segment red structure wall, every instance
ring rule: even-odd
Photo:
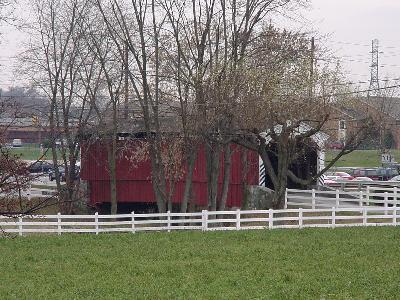
[[[149,160],[134,163],[129,158],[130,156],[125,149],[124,155],[119,155],[117,161],[117,193],[118,201],[122,203],[156,203],[151,182],[151,164]],[[89,185],[90,203],[93,205],[97,205],[110,202],[110,178],[108,168],[107,150],[103,143],[98,142],[90,145],[85,145],[82,147],[81,170],[81,179],[87,180]],[[240,207],[242,202],[243,193],[242,176],[245,176],[241,157],[244,150],[238,146],[232,145],[233,152],[232,157],[232,166],[227,205],[229,207]],[[197,206],[207,207],[207,188],[205,152],[203,147],[199,148],[193,176],[193,196]],[[253,185],[257,185],[259,180],[259,159],[256,153],[247,151],[247,157],[248,171],[246,177],[247,184]],[[185,175],[176,185],[173,199],[173,203],[181,203],[185,182]],[[219,188],[221,191],[222,186],[223,172],[223,155],[221,155],[221,167],[219,179]]]

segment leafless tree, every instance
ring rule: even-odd
[[[49,125],[51,133],[51,147],[57,187],[60,197],[60,203],[67,199],[69,203],[73,203],[80,185],[76,178],[76,162],[79,156],[80,144],[80,136],[84,132],[92,111],[90,96],[86,88],[85,79],[82,75],[83,66],[89,63],[87,45],[84,38],[86,34],[87,27],[84,21],[90,9],[89,2],[84,0],[65,1],[61,0],[39,0],[32,3],[35,13],[35,17],[32,27],[32,41],[29,48],[21,58],[27,71],[27,75],[48,99],[49,113]],[[60,160],[65,169],[66,188],[62,188],[59,166]],[[72,205],[60,209],[71,211]],[[62,144],[60,148],[57,144],[57,140]]]
[[[210,1],[160,1],[159,3],[167,13],[168,25],[173,36],[174,45],[172,47],[177,54],[175,58],[175,70],[174,75],[177,82],[177,99],[184,99],[183,95],[190,95],[192,105],[195,109],[191,116],[196,120],[196,127],[191,128],[206,146],[207,160],[208,195],[209,209],[216,210],[219,202],[224,208],[227,195],[230,175],[230,164],[231,148],[229,144],[232,140],[230,136],[222,133],[230,127],[229,118],[220,118],[222,112],[219,108],[229,95],[230,100],[238,98],[238,87],[228,91],[224,83],[230,81],[230,87],[236,86],[236,82],[239,78],[234,75],[248,57],[252,55],[248,50],[248,46],[258,37],[261,28],[269,16],[297,8],[306,3],[299,1]],[[224,152],[225,171],[221,198],[217,201],[218,193],[218,179],[220,171],[221,152]],[[183,93],[186,87],[189,92]],[[235,104],[234,100],[229,104]],[[187,198],[185,194],[184,203]]]
[[[309,40],[306,35],[282,31],[270,27],[265,29],[264,35],[252,46],[256,54],[240,73],[240,94],[237,111],[231,109],[232,127],[237,129],[235,142],[243,146],[258,152],[262,159],[275,190],[274,207],[282,207],[286,187],[289,178],[294,182],[308,186],[320,176],[342,156],[354,150],[359,144],[370,127],[367,119],[363,126],[349,136],[345,147],[325,169],[307,179],[301,178],[291,170],[291,166],[305,155],[305,151],[315,150],[319,147],[313,139],[317,138],[324,126],[333,116],[332,107],[341,104],[339,87],[344,85],[340,83],[336,69],[332,70],[324,66],[316,67],[310,72],[310,59]]]

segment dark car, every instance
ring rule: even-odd
[[[355,169],[353,172],[353,176],[357,178],[358,177],[368,177],[374,180],[385,181],[390,180],[393,176],[398,175],[398,173],[397,169],[389,168],[364,168],[362,169]]]
[[[53,169],[53,165],[51,163],[44,161],[36,161],[29,166],[29,172],[32,173],[47,173],[51,170]]]
[[[60,179],[61,181],[65,181],[66,180],[65,169],[64,167],[60,166],[58,167]],[[54,167],[49,173],[49,180],[52,181],[56,179],[56,175]],[[77,165],[75,168],[74,179],[75,180],[79,179],[80,173],[80,169]]]

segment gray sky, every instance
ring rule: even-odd
[[[343,65],[350,80],[355,82],[362,81],[369,81],[370,77],[371,52],[371,41],[376,38],[379,39],[381,53],[380,54],[380,79],[384,80],[385,78],[392,79],[400,77],[400,36],[396,36],[400,29],[399,15],[400,11],[400,1],[396,0],[313,0],[313,8],[306,14],[307,18],[313,22],[312,28],[321,33],[329,35],[326,39],[326,43],[334,52],[336,56],[343,56]]]
[[[380,55],[380,79],[392,79],[400,77],[400,37],[396,37],[400,29],[400,0],[312,0],[311,9],[303,13],[305,19],[290,23],[290,29],[313,31],[318,32],[317,36],[324,37],[320,40],[316,43],[322,43],[332,49],[335,56],[342,57],[342,63],[351,82],[369,82],[370,72],[369,68],[371,59],[371,40],[375,38],[379,39],[382,53]],[[2,26],[2,42],[0,46],[0,88],[6,88],[11,85],[21,84],[19,75],[15,68],[15,55],[22,50],[21,44],[29,39],[28,35],[18,31],[9,26]],[[17,14],[27,17],[26,3],[17,7]],[[368,83],[360,85],[368,87]]]

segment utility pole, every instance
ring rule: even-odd
[[[129,74],[128,65],[129,58],[128,51],[129,51],[128,47],[128,43],[126,41],[125,46],[124,56],[125,54],[124,61],[125,80],[125,87],[124,85],[125,90],[125,94],[124,111],[124,119],[128,119],[128,101],[129,93],[128,78]]]
[[[370,84],[368,93],[368,97],[373,96],[380,96],[379,74],[379,40],[375,39],[373,40],[372,41],[372,49],[371,53],[372,57],[371,68],[371,73]]]

